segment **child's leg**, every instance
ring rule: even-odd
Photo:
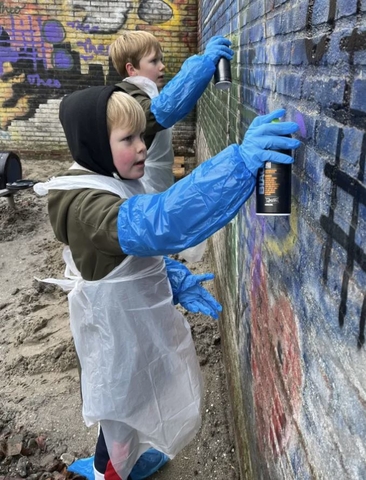
[[[163,466],[169,459],[166,455],[152,448],[141,455],[131,472],[130,477],[126,480],[141,480],[149,477]],[[95,452],[94,463],[94,468],[95,480],[121,480],[121,479],[114,469],[109,456],[102,429],[100,428]]]
[[[94,460],[95,480],[121,480],[117,473],[115,471],[110,460],[102,429],[99,427],[99,433],[95,453]]]

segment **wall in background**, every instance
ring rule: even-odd
[[[122,29],[139,29],[153,32],[162,43],[167,77],[173,76],[187,57],[196,52],[197,32],[197,0],[55,0],[51,2],[47,0],[15,1],[0,2],[0,145],[3,150],[28,151],[31,156],[45,153],[65,151],[66,145],[62,129],[58,120],[58,111],[60,100],[64,95],[78,89],[89,86],[117,83],[119,78],[108,58],[108,47]],[[193,150],[195,116],[191,115],[175,129],[175,141],[177,148],[185,144],[189,152]]]
[[[366,479],[366,354],[364,345],[366,312],[366,188],[365,181],[366,127],[366,0],[243,0],[201,1],[199,6],[200,44],[202,50],[212,35],[223,34],[232,40],[236,53],[232,66],[234,82],[229,93],[216,91],[212,84],[200,102],[198,114],[198,158],[203,161],[231,143],[240,141],[253,117],[283,107],[287,109],[286,120],[298,121],[303,145],[296,154],[293,175],[292,213],[290,217],[257,217],[255,211],[255,195],[246,203],[237,218],[226,228],[213,237],[212,247],[217,273],[216,285],[224,308],[220,321],[232,402],[232,408],[243,478],[260,479]]]

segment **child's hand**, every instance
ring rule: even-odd
[[[213,317],[214,319],[218,319],[218,312],[222,311],[222,306],[216,300],[200,283],[214,278],[214,274],[204,274],[200,275],[191,275],[189,278],[189,282],[190,286],[183,291],[180,292],[176,297],[179,303],[187,310],[194,313],[201,313]]]
[[[213,36],[208,42],[204,54],[208,56],[213,62],[216,66],[221,57],[231,60],[234,55],[234,51],[228,47],[232,44],[230,40],[222,36]]]
[[[294,159],[290,156],[280,152],[277,150],[290,150],[298,148],[301,143],[299,140],[284,136],[298,131],[299,127],[295,122],[284,122],[270,123],[275,119],[282,117],[285,113],[285,109],[280,109],[266,115],[256,117],[249,127],[245,135],[243,143],[239,147],[240,153],[248,170],[256,177],[258,169],[263,167],[264,162],[269,161],[276,163],[292,163]]]
[[[202,282],[211,280],[215,277],[212,273],[197,275],[192,274],[189,269],[179,262],[168,257],[164,257],[167,270],[167,274],[172,288],[174,305],[179,303],[190,312],[197,313],[202,313],[211,316],[216,319],[218,318],[217,312],[222,310],[221,306],[208,291],[199,284]]]

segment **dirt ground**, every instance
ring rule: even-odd
[[[93,455],[96,437],[96,427],[86,428],[82,420],[78,378],[73,344],[69,328],[66,294],[54,286],[39,283],[35,278],[62,277],[63,267],[61,257],[62,245],[54,239],[47,217],[46,199],[38,197],[31,188],[15,194],[16,211],[11,208],[6,198],[0,197],[0,443],[0,480],[13,478],[35,480],[75,478],[65,467],[76,459]],[[192,330],[205,382],[205,395],[202,416],[202,427],[195,440],[161,470],[150,478],[154,480],[189,480],[193,479],[238,480],[239,475],[230,421],[230,415],[222,357],[218,324],[206,316],[186,314]],[[34,160],[23,162],[23,178],[42,181],[68,167],[63,161]],[[211,271],[208,258],[190,267],[195,272]]]

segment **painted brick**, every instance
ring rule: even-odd
[[[264,26],[263,24],[259,24],[249,28],[249,39],[251,43],[257,42],[259,41],[263,38],[264,34]]]
[[[282,73],[277,76],[276,87],[276,91],[281,94],[299,99],[301,96],[301,86],[302,80],[295,74]]]
[[[348,16],[355,15],[357,11],[357,0],[337,0],[337,7],[336,18],[339,19],[343,17]]]
[[[349,53],[347,53],[348,46],[346,48],[343,46],[348,44],[348,39],[352,34],[352,29],[345,28],[344,30],[336,31],[333,32],[330,38],[329,47],[325,52],[321,63],[325,65],[339,66],[348,65],[349,59]],[[352,49],[352,47],[349,48]]]
[[[331,0],[319,0],[315,2],[314,3],[313,10],[311,20],[313,25],[317,25],[326,23],[328,18],[328,14]]]
[[[249,3],[249,15],[252,21],[258,18],[263,17],[264,13],[264,4],[263,0],[254,0],[250,2]]]
[[[267,53],[265,48],[264,45],[259,45],[257,48],[252,50],[252,51],[254,54],[252,61],[253,64],[263,64],[267,62]]]
[[[253,84],[260,90],[263,88],[265,76],[265,71],[264,67],[263,69],[256,68],[253,72]]]
[[[365,102],[366,94],[366,80],[360,79],[356,79],[353,83],[352,93],[351,98],[351,108],[353,108],[362,112],[366,112],[366,106]]]
[[[306,28],[307,10],[308,6],[306,2],[297,2],[293,3],[291,2],[290,8],[291,8],[289,16],[284,17],[289,21],[289,26],[286,26],[286,31],[298,32]]]
[[[291,42],[280,42],[273,44],[269,46],[269,50],[267,53],[268,60],[270,64],[279,65],[288,65],[291,60]]]
[[[354,57],[354,64],[357,65],[366,65],[366,52],[362,51],[358,51],[360,52],[355,52]]]
[[[352,218],[353,197],[339,187],[337,190],[337,208],[335,209],[334,220],[337,225],[347,234],[349,230],[350,226],[349,219]]]
[[[293,65],[300,65],[305,64],[307,63],[307,59],[304,41],[305,40],[301,39],[299,40],[295,40],[292,42],[291,49],[291,56],[290,63]]]
[[[339,128],[335,126],[331,125],[327,122],[321,121],[316,121],[316,144],[318,148],[322,151],[327,153],[333,156],[336,154]]]
[[[365,133],[355,128],[343,128],[343,138],[341,148],[341,157],[344,163],[349,163],[358,166],[359,160],[362,153],[361,146],[362,148],[362,140]]]
[[[272,71],[268,71],[268,68],[265,72],[265,76],[264,81],[263,88],[267,90],[274,90],[275,88],[276,77],[274,72]]]
[[[273,16],[273,17],[268,19],[266,23],[266,32],[268,37],[273,37],[282,33],[282,17],[279,13]]]
[[[306,153],[306,158],[305,171],[306,175],[310,178],[313,183],[316,184],[322,185],[324,176],[324,170],[323,165],[327,158],[321,155],[312,148],[307,148]]]
[[[320,79],[306,77],[304,81],[302,94],[302,98],[316,102],[325,107],[338,104],[342,104],[343,100],[345,86],[345,82],[335,78],[318,78]]]

